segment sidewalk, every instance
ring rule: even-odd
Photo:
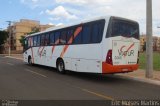
[[[5,56],[11,58],[20,59],[18,60],[23,60],[23,54],[11,54],[10,56],[7,54],[0,54],[0,56]]]
[[[122,75],[132,77],[139,78],[146,79],[145,76],[145,70],[140,69],[138,70],[130,73],[124,74]],[[150,80],[156,80],[160,81],[160,71],[153,71],[153,78]]]
[[[119,77],[121,77],[130,79],[143,82],[149,83],[153,84],[160,85],[160,71],[153,71],[153,78],[150,79],[146,78],[145,77],[145,70],[140,69],[138,70],[133,72],[127,73],[115,74]],[[9,57],[11,58],[20,59],[18,60],[23,60],[23,55],[21,54],[13,54]],[[9,56],[7,55],[6,55],[7,57]]]
[[[120,77],[122,77],[134,80],[143,82],[157,85],[160,85],[160,71],[153,71],[153,78],[146,78],[145,75],[145,70],[139,69],[138,70],[133,72],[127,73],[123,74],[125,73],[119,74],[117,75]]]

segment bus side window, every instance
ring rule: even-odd
[[[99,29],[97,24],[94,24],[92,30],[92,43],[97,43],[98,38],[97,40],[98,37],[99,31],[98,29]]]
[[[60,39],[59,41],[60,37],[60,32],[58,31],[56,32],[55,33],[55,44],[59,44],[59,43]]]
[[[28,40],[29,48],[33,46],[33,37],[29,37]]]
[[[37,46],[37,36],[34,36],[33,39],[33,46]]]
[[[83,43],[84,44],[89,44],[91,40],[91,35],[90,31],[91,33],[91,28],[89,24],[85,24],[83,27],[83,32],[82,30],[83,36],[83,41],[82,39]]]
[[[82,31],[80,32],[76,35],[73,36],[75,36],[74,39],[73,44],[81,44],[82,42]],[[80,27],[81,26],[76,26],[75,30],[74,31],[75,34],[76,29]]]
[[[105,24],[105,20],[101,20],[99,24],[98,23],[99,28],[98,41],[99,44],[102,40],[104,29]]]
[[[37,37],[37,46],[40,46],[41,38],[41,36],[39,34]]]
[[[28,38],[26,38],[24,44],[24,50],[27,50],[28,48]]]
[[[67,42],[66,40],[67,44],[72,44],[73,42],[73,37],[74,33],[73,29],[69,29],[67,32]]]
[[[61,33],[60,40],[60,44],[66,44],[66,31],[62,31]]]
[[[41,46],[44,46],[45,44],[45,35],[43,33],[41,36]]]
[[[102,39],[104,28],[104,22],[103,21],[99,21],[94,23],[93,22],[92,29],[92,43],[100,43]]]
[[[28,49],[30,46],[29,37],[27,41],[28,43],[27,42],[28,45]]]
[[[45,46],[46,46],[50,44],[50,39],[49,41],[50,37],[48,32],[45,36]]]
[[[50,45],[54,45],[55,41],[55,39],[54,32],[50,32]]]

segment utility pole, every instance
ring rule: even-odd
[[[10,29],[12,21],[5,21],[8,22],[8,27],[9,31],[8,29],[9,33],[9,41],[8,54],[10,57],[11,53],[11,29]]]
[[[146,0],[146,23],[147,21],[146,28],[146,33],[147,31],[146,36],[147,39],[146,44],[146,55],[147,59],[146,72],[146,78],[152,78],[153,76],[153,47],[152,32],[152,0]]]

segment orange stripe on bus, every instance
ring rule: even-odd
[[[127,50],[126,52],[128,52],[134,45],[134,43],[131,45],[130,46]],[[123,57],[126,57],[127,53],[126,55]]]
[[[42,53],[45,47],[45,45],[40,52],[40,58],[42,55]]]
[[[68,42],[68,44],[70,44],[74,41],[73,40],[74,39],[75,39],[82,30],[82,27],[78,27],[74,33],[74,38],[73,39],[72,39],[72,35]],[[70,45],[65,45],[65,46],[62,51],[60,57],[63,57],[69,46]]]
[[[55,47],[55,46],[56,45],[52,46],[52,52],[51,57],[52,57]],[[56,44],[58,44],[60,39],[57,39],[55,43]]]
[[[114,73],[118,73],[129,72],[137,70],[139,66],[138,64],[132,65],[116,65],[114,66],[109,64],[105,62],[102,62],[102,73],[107,74],[108,73],[109,74]]]
[[[134,42],[127,50],[127,52],[134,46]]]
[[[34,63],[34,59],[33,48],[31,46],[32,58],[33,63]]]

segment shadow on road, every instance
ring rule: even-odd
[[[59,73],[56,69],[56,68],[49,67],[45,66],[37,65],[33,65],[32,67],[40,69],[44,69],[42,70],[47,71],[55,74],[59,76],[60,77],[66,77],[64,78],[69,77],[73,77],[77,79],[81,79],[83,80],[96,82],[101,83],[122,83],[130,81],[130,82],[133,80],[123,78],[116,74],[102,74],[88,73],[84,73],[69,71],[67,70],[66,74],[62,75],[64,74]],[[30,67],[32,66],[27,65]]]

